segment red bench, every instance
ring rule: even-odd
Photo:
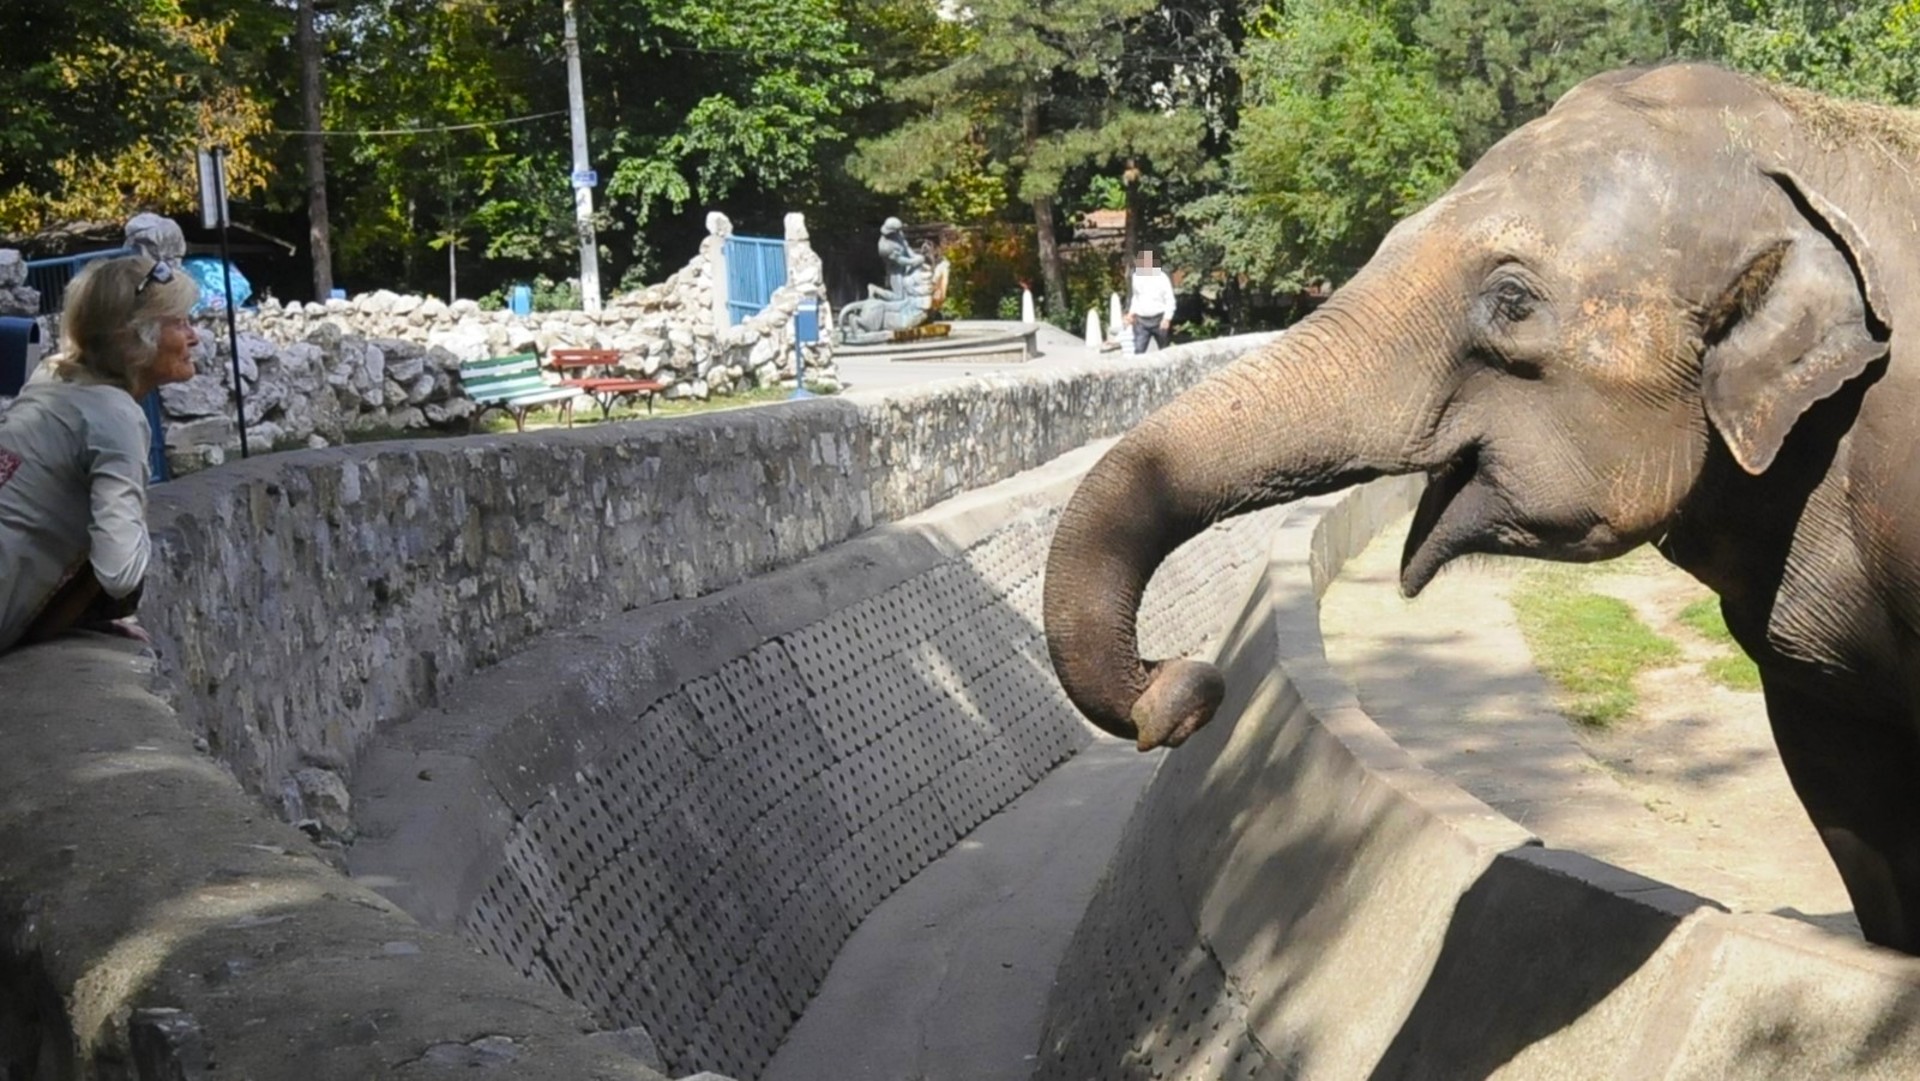
[[[560,386],[580,389],[601,407],[604,419],[610,416],[611,408],[619,399],[646,394],[648,413],[652,414],[655,395],[664,390],[666,386],[658,381],[630,376],[599,375],[595,373],[618,366],[621,354],[615,350],[583,349],[553,349],[549,355],[550,366],[562,376]]]

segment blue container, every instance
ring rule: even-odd
[[[330,290],[329,299],[343,300],[347,299],[346,289],[337,287]]]
[[[511,288],[509,296],[509,308],[514,315],[524,317],[530,315],[532,307],[531,288],[527,285],[516,285]]]
[[[809,300],[801,302],[795,313],[795,340],[804,343],[812,343],[820,340],[820,316],[818,302]]]
[[[148,419],[150,431],[149,464],[151,484],[170,480],[170,468],[165,452],[165,426],[161,400],[158,390],[148,394],[140,403]]]

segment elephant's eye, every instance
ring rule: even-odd
[[[1496,318],[1505,323],[1516,323],[1523,322],[1532,315],[1537,299],[1533,292],[1518,280],[1506,279],[1495,285],[1492,295],[1492,307]]]

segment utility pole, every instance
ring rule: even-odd
[[[304,137],[313,287],[316,301],[323,303],[329,298],[333,285],[331,265],[329,211],[327,201],[324,137],[319,134],[322,128],[322,84],[320,46],[315,27],[316,10],[331,10],[332,0],[298,0],[296,16],[296,41],[301,63],[301,85],[304,125],[309,133]]]
[[[596,239],[592,218],[593,212],[592,188],[597,178],[590,170],[578,41],[573,0],[563,0],[565,20],[564,29],[564,44],[567,61],[573,167],[571,180],[575,194],[576,220],[580,246],[580,282],[583,306],[588,312],[598,312],[601,308]]]

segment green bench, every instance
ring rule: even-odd
[[[534,407],[559,403],[570,422],[573,402],[584,394],[578,387],[553,386],[543,379],[538,357],[529,353],[465,362],[459,368],[461,385],[467,395],[481,407],[469,420],[476,427],[480,418],[488,409],[499,408],[511,414],[518,431],[524,431],[526,413]]]

